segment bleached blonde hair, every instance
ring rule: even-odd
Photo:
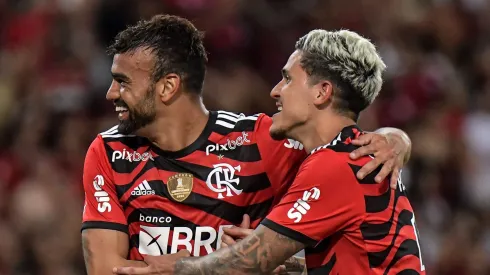
[[[333,94],[337,98],[341,108],[347,108],[357,114],[374,101],[381,89],[383,81],[382,74],[386,67],[378,53],[375,46],[367,39],[354,32],[346,30],[334,31],[334,32],[318,29],[311,31],[307,34],[299,39],[296,44],[296,49],[302,51],[301,66],[313,80],[329,79],[337,85],[340,91],[339,94]]]

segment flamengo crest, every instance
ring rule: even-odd
[[[239,185],[240,179],[234,175],[236,171],[240,172],[241,166],[239,165],[234,167],[229,164],[225,163],[221,163],[213,165],[214,169],[210,173],[207,178],[206,183],[209,189],[217,193],[219,199],[224,199],[223,193],[227,192],[226,193],[226,197],[232,197],[234,192],[236,195],[242,194],[242,190],[235,188]],[[214,177],[215,186],[212,182]],[[235,184],[235,186],[231,184]]]

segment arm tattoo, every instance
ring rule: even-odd
[[[91,271],[92,255],[92,251],[90,250],[89,239],[83,231],[82,234],[82,241],[83,253],[86,269],[88,273],[89,271],[90,269]]]
[[[286,270],[289,272],[302,272],[306,266],[305,259],[300,257],[294,256],[285,261]]]
[[[259,226],[251,235],[239,242],[231,246],[224,248],[204,257],[196,258],[184,258],[177,261],[174,267],[174,275],[189,275],[193,274],[208,275],[214,274],[221,275],[270,274],[275,268],[284,263],[284,261],[304,248],[303,244],[273,231],[267,227]]]

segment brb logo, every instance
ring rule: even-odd
[[[104,191],[103,190],[102,188],[105,184],[103,176],[99,175],[98,175],[94,178],[93,182],[93,186],[95,190],[94,197],[95,197],[97,202],[98,202],[97,208],[100,213],[107,211],[107,212],[111,212],[111,208],[110,199],[108,193]]]
[[[225,163],[213,165],[214,169],[210,173],[207,178],[206,183],[208,187],[211,190],[218,193],[218,199],[223,199],[224,197],[222,193],[226,192],[226,196],[229,197],[233,196],[232,192],[238,195],[242,193],[242,189],[241,191],[231,184],[239,185],[240,180],[237,176],[235,179],[235,173],[236,171],[240,172],[241,166],[239,165],[234,167],[229,164]],[[212,183],[212,179],[214,178],[216,184],[216,188]]]
[[[291,219],[296,223],[300,222],[302,218],[308,211],[311,207],[308,203],[310,201],[314,200],[318,200],[320,195],[320,191],[318,188],[314,187],[312,189],[303,193],[303,197],[295,202],[293,206],[288,212],[287,216]]]
[[[242,132],[242,136],[237,137],[236,140],[231,140],[227,139],[227,142],[224,144],[218,144],[208,145],[206,148],[206,155],[208,155],[212,152],[217,151],[226,151],[233,150],[238,147],[241,146],[246,143],[249,143],[250,141],[248,138],[248,133],[244,132]]]
[[[130,162],[146,161],[150,160],[154,160],[150,152],[145,152],[141,154],[137,152],[129,152],[125,149],[122,150],[124,151],[114,151],[112,155],[112,162],[116,162],[114,161],[120,159],[126,160]]]
[[[184,248],[189,251],[190,251],[193,256],[201,256],[201,247],[205,249],[205,253],[202,254],[209,254],[213,252],[212,244],[217,240],[216,250],[220,248],[221,240],[223,233],[223,228],[232,227],[232,225],[225,225],[219,226],[218,232],[212,227],[207,226],[195,228],[195,235],[189,227],[151,227],[140,225],[139,242],[139,252],[146,255],[157,256],[177,253],[179,248]],[[170,233],[171,228],[173,233]]]

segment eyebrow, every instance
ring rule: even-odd
[[[112,76],[115,80],[119,80],[127,82],[130,80],[127,76],[121,73],[119,73],[111,72]]]

